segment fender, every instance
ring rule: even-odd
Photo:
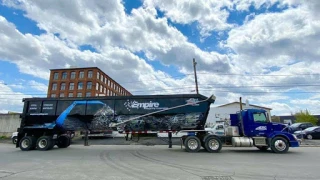
[[[63,111],[56,120],[56,125],[61,128],[63,128],[63,125],[65,120],[72,110],[76,105],[91,104],[99,104],[104,105],[106,104],[100,101],[75,101]]]
[[[295,138],[293,134],[287,132],[275,131],[268,135],[268,138],[267,136],[269,144],[271,144],[272,137],[273,139],[275,136],[279,136],[283,137],[287,139],[290,145],[290,147],[299,147],[299,143],[297,139]]]

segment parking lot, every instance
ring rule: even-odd
[[[92,145],[88,146],[76,145],[72,145],[68,148],[64,149],[59,149],[55,147],[53,150],[44,152],[35,150],[27,152],[23,152],[19,149],[8,143],[0,143],[0,179],[12,180],[19,179],[75,179],[79,180],[84,179],[108,179],[112,180],[129,179],[142,179],[146,180],[154,179],[158,180],[199,179],[228,179],[233,180],[256,179],[271,180],[290,179],[320,179],[318,160],[320,156],[318,147],[309,147],[291,148],[287,154],[276,154],[269,152],[262,152],[254,148],[240,148],[224,147],[220,153],[212,154],[202,151],[198,153],[188,153],[175,144],[171,150],[165,145],[146,146],[144,145]]]

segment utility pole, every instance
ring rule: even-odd
[[[193,58],[193,62],[194,72],[195,79],[196,89],[196,93],[199,94],[198,89],[197,75],[196,72],[196,67],[197,61],[196,63],[195,58]]]

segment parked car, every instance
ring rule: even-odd
[[[313,127],[313,124],[311,123],[306,122],[304,123],[295,123],[289,126],[289,131],[290,133],[294,133],[296,131],[301,131],[306,129],[310,127]]]
[[[13,132],[11,138],[11,139],[14,145],[15,144],[17,143],[18,133],[18,132]]]
[[[297,131],[293,133],[297,136],[297,137],[301,139],[302,138],[311,140],[312,139],[320,139],[320,126],[313,126],[315,127],[310,127],[304,130],[300,131]]]

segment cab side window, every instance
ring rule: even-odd
[[[267,119],[264,113],[255,113],[253,114],[254,122],[261,122],[266,123],[267,121]]]

